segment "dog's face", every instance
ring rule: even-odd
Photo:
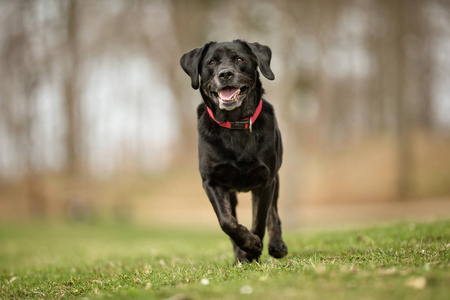
[[[230,111],[240,107],[246,100],[251,92],[255,90],[255,86],[259,79],[257,71],[258,66],[265,77],[273,81],[274,76],[270,68],[271,51],[269,47],[255,43],[249,43],[239,40],[231,42],[218,43],[214,42],[209,43],[200,48],[196,48],[183,55],[180,61],[182,67],[191,78],[192,87],[196,89],[200,87],[202,95],[213,102],[219,109]]]
[[[256,73],[257,62],[255,56],[250,52],[240,43],[212,44],[206,52],[201,62],[201,71],[200,75],[201,79],[201,90],[221,108],[219,109],[232,110],[240,106],[245,99],[249,91],[254,88],[256,77]]]

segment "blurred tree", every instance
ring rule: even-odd
[[[176,103],[175,109],[179,125],[179,139],[176,146],[176,157],[191,160],[184,154],[189,154],[196,150],[197,146],[196,131],[196,118],[193,118],[193,112],[195,108],[200,102],[198,94],[188,90],[184,87],[187,80],[186,74],[180,71],[179,58],[186,52],[196,47],[200,47],[205,43],[210,26],[208,17],[208,13],[219,3],[215,0],[211,1],[197,0],[190,1],[184,0],[164,1],[165,8],[168,12],[168,17],[163,24],[154,24],[154,25],[141,32],[144,45],[149,54],[153,57],[157,57],[155,62],[159,72],[165,76],[165,81],[172,92]],[[152,9],[152,3],[143,1],[138,9],[142,12],[144,12]],[[156,34],[154,29],[157,25],[160,30]],[[145,21],[146,15],[141,13],[140,16]],[[192,99],[192,94],[196,96]],[[157,23],[161,21],[156,20]]]
[[[398,181],[397,190],[399,199],[403,200],[407,198],[411,190],[412,155],[410,123],[410,116],[409,107],[406,103],[406,84],[407,76],[406,72],[407,68],[407,53],[405,47],[405,38],[407,33],[405,15],[411,10],[410,6],[413,1],[406,6],[406,1],[402,0],[387,2],[387,11],[390,15],[391,26],[393,42],[392,43],[392,58],[391,63],[393,67],[392,72],[391,83],[393,84],[396,120],[397,124],[398,166]]]
[[[63,94],[64,98],[63,105],[64,120],[66,121],[65,141],[66,163],[66,168],[69,175],[76,176],[80,174],[82,162],[83,138],[82,134],[83,128],[81,105],[79,80],[81,59],[80,58],[80,47],[81,41],[79,37],[79,10],[80,2],[75,0],[69,0],[61,6],[61,13],[67,21],[65,25],[66,29],[66,40],[62,54],[62,59],[64,68],[63,73]]]
[[[269,45],[273,51],[272,63],[277,79],[273,82],[265,82],[268,97],[277,107],[286,147],[284,170],[288,175],[282,185],[289,196],[288,206],[294,209],[298,202],[303,161],[298,158],[336,154],[366,141],[381,137],[393,138],[397,177],[392,197],[408,198],[414,195],[417,155],[414,148],[416,132],[444,136],[448,131],[448,117],[442,111],[446,104],[449,61],[446,52],[450,38],[449,23],[450,1],[390,0],[369,1],[347,0],[312,0],[292,1],[244,0],[239,3],[214,0],[172,1],[75,1],[34,1],[0,1],[0,161],[0,177],[23,176],[30,195],[30,206],[33,211],[45,210],[45,185],[40,174],[58,171],[77,177],[85,170],[98,168],[98,156],[106,158],[107,169],[113,173],[129,166],[139,171],[149,167],[141,162],[150,150],[146,139],[165,124],[151,125],[157,129],[148,130],[145,110],[162,111],[159,106],[173,98],[173,104],[159,120],[173,124],[178,138],[175,145],[168,146],[165,152],[173,152],[173,160],[191,163],[196,147],[196,126],[195,109],[201,100],[197,91],[193,91],[179,65],[181,54],[210,40],[244,38]],[[149,73],[156,74],[157,82],[149,82],[148,86],[164,84],[171,94],[155,101],[155,95],[136,96],[140,86]],[[95,99],[111,95],[102,90],[93,96],[87,94],[98,84],[96,75],[104,79],[104,89],[119,90],[123,86],[131,87],[110,99]],[[127,65],[146,64],[143,68],[130,68],[140,80],[130,75]],[[113,82],[109,73],[120,73]],[[133,131],[144,132],[128,136]]]
[[[23,174],[29,210],[34,216],[44,216],[48,210],[44,184],[39,169],[39,161],[35,158],[40,150],[38,146],[39,141],[35,135],[35,128],[39,126],[38,104],[36,93],[40,85],[47,77],[48,61],[44,60],[36,47],[36,43],[33,39],[36,35],[40,35],[42,29],[36,17],[34,3],[25,1],[8,6],[11,13],[7,18],[6,22],[8,30],[5,35],[4,46],[1,53],[1,65],[2,72],[0,105],[1,105],[0,118],[7,131],[5,132],[11,141],[10,145],[13,152],[14,167]]]

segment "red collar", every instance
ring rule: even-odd
[[[262,105],[263,103],[262,99],[261,99],[258,106],[257,107],[254,114],[251,116],[238,121],[230,122],[232,121],[221,122],[217,121],[214,117],[213,113],[209,107],[207,107],[207,110],[211,118],[217,123],[221,126],[227,128],[234,130],[244,130],[249,129],[251,133],[252,131],[252,124],[255,122],[259,115],[262,109]]]

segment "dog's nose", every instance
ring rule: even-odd
[[[220,71],[219,71],[218,75],[220,80],[228,80],[234,77],[234,71],[231,69],[224,69]]]

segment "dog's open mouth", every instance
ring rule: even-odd
[[[247,90],[247,86],[237,87],[226,86],[217,92],[212,92],[213,96],[214,96],[218,99],[220,108],[223,109],[230,110],[240,106],[242,99],[244,95]]]

